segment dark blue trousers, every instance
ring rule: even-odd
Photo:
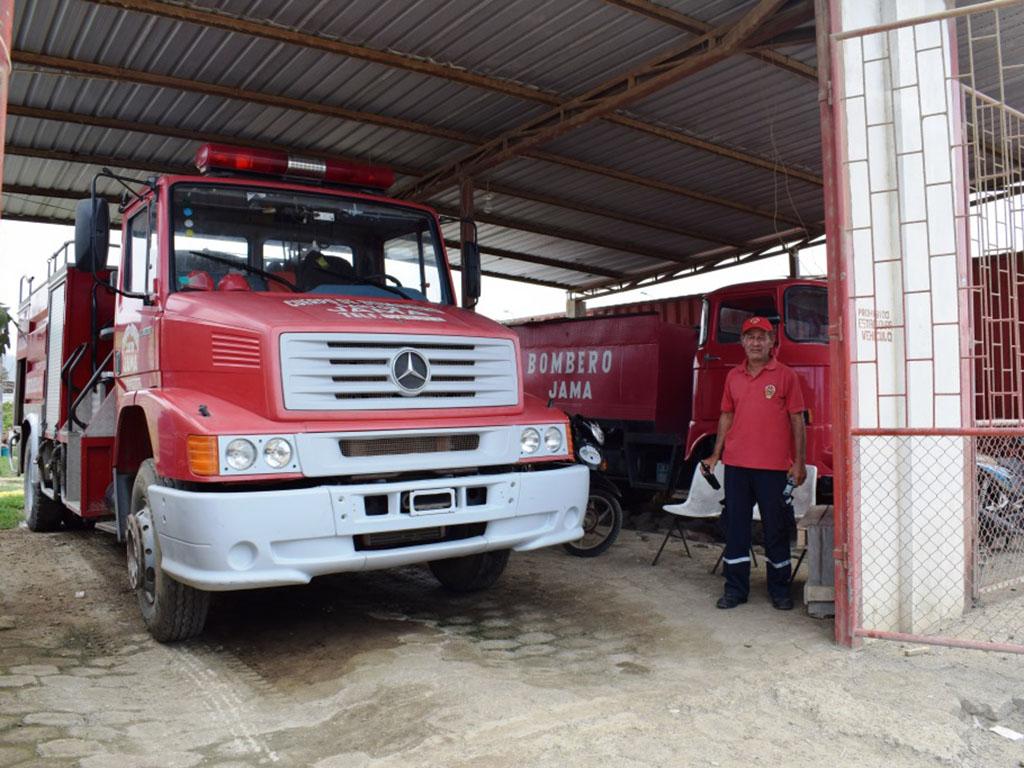
[[[723,559],[726,594],[745,599],[749,594],[751,560],[750,555],[753,505],[758,504],[763,525],[768,591],[773,600],[789,596],[789,583],[791,572],[789,529],[783,497],[787,479],[787,471],[742,468],[726,465],[725,470],[725,513],[726,547]]]

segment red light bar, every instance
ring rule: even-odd
[[[282,178],[295,177],[320,180],[339,185],[386,190],[394,183],[394,173],[390,168],[309,158],[291,155],[283,151],[240,148],[216,144],[205,144],[200,147],[195,158],[195,166],[204,175],[224,171],[230,171]]]

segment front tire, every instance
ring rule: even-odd
[[[158,477],[153,459],[148,459],[140,465],[133,484],[130,512],[126,535],[129,581],[137,596],[143,620],[150,634],[159,642],[171,642],[195,637],[202,632],[208,612],[210,593],[179,583],[163,571],[158,539],[151,518],[149,492],[151,486],[174,486],[174,481]]]
[[[576,541],[563,544],[564,549],[570,554],[580,557],[596,557],[608,550],[617,539],[623,523],[623,511],[620,503],[615,494],[605,488],[591,488],[583,521],[584,536]]]
[[[63,505],[42,493],[39,476],[40,472],[37,461],[36,450],[29,447],[26,457],[24,480],[24,505],[27,527],[34,532],[53,532],[59,528],[63,518],[64,510]]]
[[[506,568],[510,553],[507,549],[448,559],[431,561],[428,565],[435,578],[448,590],[459,593],[469,593],[489,588],[496,582]]]

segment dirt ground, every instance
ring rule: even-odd
[[[39,535],[22,528],[0,532],[0,766],[177,767],[310,766],[332,768],[383,766],[875,766],[1024,766],[1024,746],[987,730],[995,723],[1024,732],[1024,662],[1020,657],[943,649],[907,656],[907,646],[878,642],[853,653],[832,644],[832,623],[772,610],[759,583],[750,603],[727,613],[713,608],[721,580],[706,573],[718,551],[698,547],[692,560],[672,545],[655,569],[648,565],[661,537],[627,530],[608,554],[593,560],[574,559],[558,549],[514,556],[499,586],[484,594],[452,598],[440,590],[424,568],[323,578],[306,587],[216,596],[206,634],[200,641],[164,647],[147,638],[125,582],[122,551],[107,534],[88,532]]]

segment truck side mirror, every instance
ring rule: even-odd
[[[78,201],[76,206],[75,219],[75,265],[80,269],[92,272],[105,268],[109,246],[109,233],[110,219],[108,203],[98,196]]]
[[[478,243],[470,241],[464,241],[462,245],[461,257],[462,279],[462,294],[464,307],[474,307],[481,293],[481,271],[480,252]]]

